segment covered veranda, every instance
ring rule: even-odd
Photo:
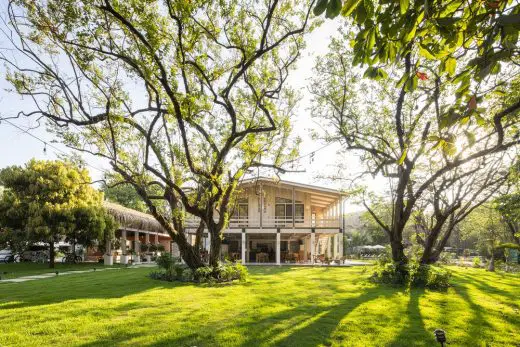
[[[341,260],[343,252],[343,233],[339,232],[322,230],[309,232],[290,229],[285,230],[279,229],[264,229],[260,232],[252,232],[228,229],[224,234],[223,243],[221,250],[221,259],[226,260],[239,261],[245,265],[264,264],[273,264],[280,265],[299,264],[304,265],[323,264]],[[205,244],[210,245],[206,240]]]
[[[155,218],[151,215],[128,208],[112,202],[105,201],[103,205],[119,224],[119,228],[116,232],[116,237],[119,241],[120,246],[119,249],[112,249],[112,242],[107,241],[105,246],[104,265],[112,265],[115,263],[127,264],[131,261],[133,263],[139,263],[144,260],[150,263],[151,257],[147,254],[142,254],[141,249],[142,244],[162,245],[165,252],[171,252],[175,249],[169,235]]]

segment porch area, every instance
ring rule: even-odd
[[[276,231],[262,230],[262,232],[228,232],[224,234],[221,250],[221,260],[238,261],[246,265],[283,265],[287,264],[302,265],[328,264],[341,261],[343,254],[343,234],[336,232],[295,232],[291,230],[285,231]],[[205,234],[204,246],[209,252],[209,235]]]

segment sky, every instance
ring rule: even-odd
[[[287,83],[301,93],[303,99],[298,103],[298,107],[294,121],[294,134],[301,137],[300,156],[306,156],[298,162],[305,172],[281,175],[281,179],[310,184],[315,184],[331,188],[344,188],[340,182],[321,179],[317,178],[333,171],[339,161],[351,165],[353,171],[358,170],[359,166],[355,156],[343,152],[339,144],[332,144],[325,147],[325,143],[310,138],[310,129],[316,127],[316,123],[311,118],[309,109],[311,97],[307,89],[316,57],[326,52],[331,36],[337,34],[340,21],[326,20],[320,27],[306,36],[306,48],[297,64],[296,70],[290,74]],[[12,125],[5,121],[0,123],[0,168],[12,165],[22,165],[32,158],[41,159],[56,159],[60,154],[69,153],[68,149],[58,143],[52,143],[52,136],[46,132],[44,125],[35,128],[37,124],[34,119],[22,118],[10,121]],[[5,66],[0,65],[0,117],[16,115],[21,110],[30,110],[33,105],[31,100],[17,95],[8,90],[12,87],[5,80]],[[104,170],[109,170],[108,164],[97,158],[84,156],[93,181],[103,178]],[[10,54],[9,44],[4,37],[0,37],[0,47],[4,54]],[[380,180],[365,183],[383,189],[384,184]],[[315,152],[313,161],[306,155]],[[31,134],[43,140],[47,145],[36,139]],[[351,209],[360,209],[357,205],[353,204]]]

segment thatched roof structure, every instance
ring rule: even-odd
[[[116,221],[120,224],[121,228],[134,229],[151,232],[167,234],[166,230],[159,223],[152,215],[131,209],[115,203],[107,201],[104,201],[103,204],[109,213],[114,217]]]

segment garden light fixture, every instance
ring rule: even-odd
[[[434,334],[437,342],[438,342],[442,345],[440,346],[444,346],[446,341],[446,334],[444,330],[440,329],[436,329],[434,332]]]

